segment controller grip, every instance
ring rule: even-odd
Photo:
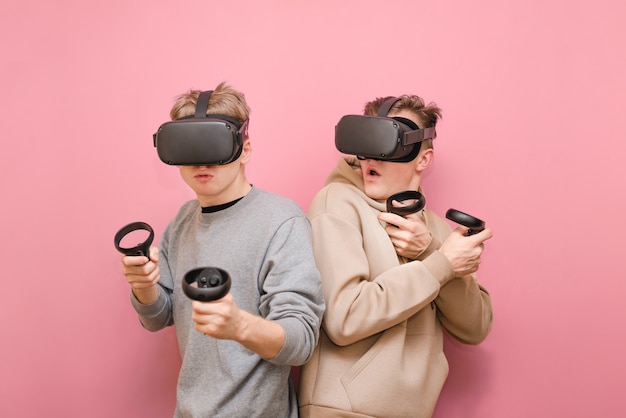
[[[184,293],[191,299],[199,301],[212,301],[220,299],[226,295],[230,291],[231,283],[230,275],[225,270],[214,267],[202,267],[191,270],[186,273],[182,282],[182,288]],[[193,282],[197,283],[197,287],[191,286]]]

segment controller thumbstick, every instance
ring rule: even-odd
[[[186,273],[182,282],[182,288],[184,293],[191,299],[201,301],[211,301],[220,299],[226,295],[230,290],[231,284],[231,280],[229,275],[225,270],[214,267],[203,267],[191,270]],[[191,286],[195,282],[197,287]]]

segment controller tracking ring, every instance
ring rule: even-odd
[[[420,192],[416,191],[409,190],[403,192],[397,193],[393,195],[388,198],[386,203],[387,211],[398,215],[403,216],[418,212],[424,208],[426,203],[425,198]],[[408,200],[415,200],[415,203],[405,206],[395,207],[392,203],[394,200],[400,202]]]
[[[446,218],[452,221],[469,228],[466,235],[472,235],[480,232],[485,229],[485,222],[475,217],[463,212],[450,208],[446,213]]]
[[[125,226],[118,231],[115,236],[114,239],[115,246],[118,251],[128,256],[145,256],[149,258],[150,254],[150,247],[154,238],[154,232],[150,225],[144,222],[134,222]],[[149,232],[149,237],[143,242],[134,247],[129,248],[121,247],[120,244],[122,239],[128,234],[137,230],[145,230]]]

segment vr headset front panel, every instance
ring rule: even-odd
[[[335,132],[335,145],[340,152],[367,158],[387,160],[404,156],[411,152],[413,145],[402,145],[402,140],[407,128],[398,122],[390,118],[373,116],[355,115],[345,115],[337,124]]]
[[[241,146],[241,140],[237,131],[237,127],[226,121],[215,119],[190,119],[186,120],[179,120],[165,123],[159,127],[154,139],[160,160],[171,165],[220,165],[230,163],[236,158]]]

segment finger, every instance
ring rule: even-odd
[[[198,301],[196,300],[192,301],[192,309],[195,314],[202,315],[219,315],[222,307],[220,302],[223,298],[218,300],[212,301]]]
[[[400,236],[401,231],[398,226],[389,224],[385,225],[385,230],[387,234],[392,240],[398,238],[399,234]]]
[[[489,228],[485,228],[485,229],[471,236],[473,237],[481,242],[483,242],[491,238],[492,238],[493,234],[492,230]]]
[[[153,272],[154,270],[158,268],[158,264],[151,262],[149,260],[142,264],[132,264],[123,266],[123,273],[126,275],[135,275],[146,276]],[[143,258],[147,260],[145,257],[133,257],[136,258]]]
[[[213,315],[199,313],[195,310],[193,310],[191,316],[192,320],[196,323],[196,326],[204,326],[212,322],[211,317],[212,319]]]
[[[482,231],[481,233],[478,233],[467,236],[466,237],[471,246],[478,249],[482,252],[484,248],[484,242],[491,237],[489,234],[482,235]]]
[[[418,211],[405,215],[405,219],[413,220],[414,221],[424,223],[425,219],[424,209]]]
[[[158,247],[153,246],[151,247],[150,248],[150,260],[156,263],[158,263],[159,257],[159,251]]]
[[[466,226],[459,225],[453,230],[451,234],[468,237],[469,236],[466,235],[466,234],[469,229],[470,228],[464,227]],[[474,237],[477,235],[471,235],[470,237]]]
[[[122,258],[122,262],[124,266],[139,266],[147,264],[150,260],[145,256],[123,256]]]
[[[143,285],[147,286],[154,285],[160,279],[160,274],[159,270],[157,265],[157,267],[149,271],[145,272],[135,273],[136,272],[125,273],[127,281],[131,284]]]
[[[394,244],[394,248],[399,251],[407,251],[409,247],[409,246],[407,242],[403,240],[396,240],[392,243]]]
[[[213,335],[217,333],[225,324],[225,320],[222,316],[218,315],[203,315],[192,311],[192,319],[195,324],[196,329],[201,332],[209,335]]]
[[[396,200],[392,200],[392,206],[395,207],[404,207],[416,204],[418,201],[418,199],[409,199],[401,201]]]
[[[378,219],[390,225],[392,225],[396,227],[400,227],[405,220],[402,216],[388,212],[382,212],[378,215]]]

